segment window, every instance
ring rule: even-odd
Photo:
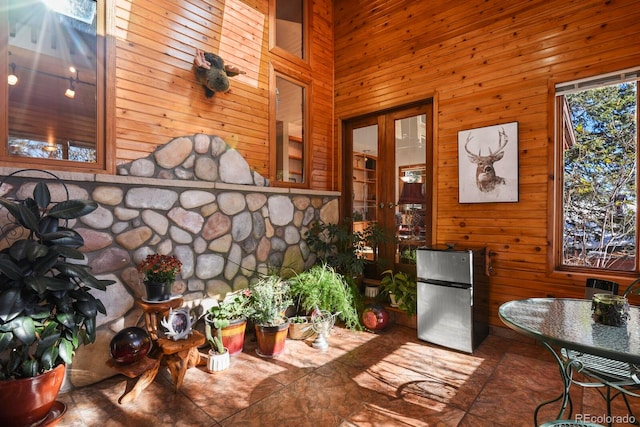
[[[306,60],[307,52],[306,42],[307,26],[305,0],[270,0],[271,29],[270,42],[271,49],[280,55],[295,60],[295,59]]]
[[[305,135],[306,89],[305,85],[294,82],[280,75],[276,75],[275,104],[276,136],[276,157],[275,161],[276,169],[276,181],[290,183],[305,183]]]
[[[0,159],[13,164],[39,164],[46,167],[58,164],[62,167],[76,169],[105,169],[104,107],[105,47],[103,32],[105,16],[104,0],[16,0],[10,2],[6,11],[1,14],[3,34],[1,39],[5,43],[3,67],[8,85],[0,93],[5,112],[3,139],[0,150]]]
[[[310,156],[308,135],[311,92],[311,72],[308,60],[307,34],[309,25],[306,0],[269,0],[269,42],[271,58],[270,79],[270,112],[271,132],[270,179],[276,185],[308,186],[307,170]]]
[[[560,267],[566,269],[597,269],[634,272],[638,270],[638,258],[636,252],[638,237],[637,183],[638,147],[637,107],[638,103],[638,69],[626,72],[556,85],[557,147],[563,168],[556,174],[558,189],[557,194],[561,195],[559,216],[560,220],[557,249]]]

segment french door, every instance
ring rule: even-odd
[[[415,263],[415,251],[417,247],[431,244],[431,209],[433,174],[432,147],[432,104],[430,100],[422,103],[391,111],[387,111],[345,121],[343,151],[345,162],[344,173],[343,212],[352,218],[354,231],[364,232],[373,230],[380,235],[383,230],[383,238],[368,247],[365,256],[377,262],[379,272],[399,263]]]

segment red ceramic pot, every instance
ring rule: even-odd
[[[227,348],[230,355],[235,355],[243,351],[244,343],[244,336],[247,322],[245,318],[230,321],[230,324],[226,327],[222,329],[222,338],[223,346]]]
[[[38,376],[14,380],[0,381],[0,416],[0,425],[7,427],[19,427],[37,425],[47,417],[53,406],[58,395],[64,379],[65,365],[58,365],[53,369]]]

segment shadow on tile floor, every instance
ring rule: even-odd
[[[355,332],[336,327],[331,334],[329,350],[323,352],[316,350],[309,342],[288,340],[284,354],[276,358],[266,359],[255,355],[255,336],[248,335],[243,352],[233,358],[229,370],[210,374],[199,367],[188,369],[181,389],[174,393],[168,372],[163,373],[133,402],[121,406],[117,401],[125,388],[125,377],[116,376],[96,384],[62,394],[59,399],[68,406],[67,412],[57,425],[61,427],[76,426],[299,426],[303,427],[364,426],[533,426],[533,411],[538,404],[559,394],[561,383],[557,365],[544,347],[507,336],[492,334],[470,355],[429,344],[417,339],[415,329],[394,325],[379,333]],[[582,389],[573,387],[574,414],[605,414],[604,401],[592,390],[583,393]],[[559,408],[556,403],[542,409],[539,418],[541,422],[554,419]],[[627,411],[621,399],[616,400],[613,413],[624,415]],[[634,411],[640,414],[640,402],[632,402]]]

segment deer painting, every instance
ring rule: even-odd
[[[497,175],[493,165],[504,157],[504,149],[508,142],[508,138],[504,130],[498,131],[499,138],[497,151],[493,152],[488,146],[489,154],[484,156],[482,154],[482,147],[480,147],[476,155],[469,150],[468,145],[472,138],[471,134],[467,137],[465,145],[465,150],[471,162],[477,165],[476,172],[476,185],[481,192],[490,192],[494,191],[497,185],[505,185],[506,182],[504,178]]]

